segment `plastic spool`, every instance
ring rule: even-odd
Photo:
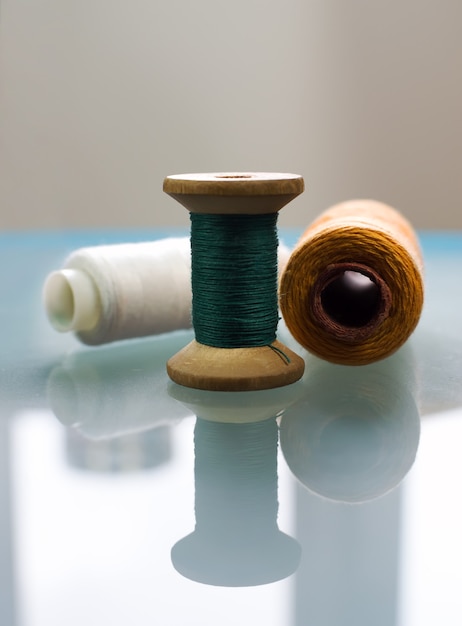
[[[409,222],[399,213],[388,205],[371,200],[353,200],[336,205],[319,216],[304,233],[289,260],[280,280],[280,308],[289,331],[304,348],[327,361],[348,365],[362,365],[374,362],[389,356],[405,343],[419,321],[423,304],[423,262],[417,238]]]
[[[198,340],[198,321],[194,317],[197,306],[204,306],[201,298],[195,299],[195,286],[203,276],[196,269],[196,280],[194,269],[202,264],[207,265],[206,250],[199,258],[193,228],[191,235],[193,276],[193,325],[197,338],[167,362],[167,371],[172,380],[184,386],[209,390],[232,391],[248,391],[283,386],[294,382],[303,376],[304,364],[301,358],[275,339],[276,323],[274,329],[274,338],[262,345],[259,337],[235,345],[255,319],[268,313],[277,319],[277,297],[275,303],[274,310],[266,311],[261,306],[250,314],[240,313],[240,328],[234,333],[232,344],[218,345],[214,340],[207,344]],[[304,190],[303,177],[292,174],[241,173],[169,175],[164,182],[164,191],[191,211],[192,224],[199,224],[203,216],[218,216],[221,227],[220,234],[225,241],[219,249],[222,265],[226,265],[226,277],[217,271],[207,287],[213,292],[217,284],[229,290],[235,289],[245,271],[238,265],[233,244],[239,243],[246,233],[244,225],[240,224],[238,233],[229,231],[229,241],[227,224],[244,222],[243,218],[247,216],[254,226],[279,210]],[[230,332],[228,325],[219,322],[228,315],[230,322],[233,312],[228,313],[227,307],[233,309],[238,303],[215,302],[216,311],[209,323],[216,336]],[[251,266],[259,260],[259,250],[255,250]],[[209,241],[218,244],[212,231]],[[236,299],[247,298],[248,294],[241,293]],[[251,286],[250,291],[257,288],[260,284]],[[273,288],[276,295],[277,281]],[[273,291],[272,284],[267,291]]]
[[[59,332],[74,332],[80,341],[89,345],[99,345],[130,338],[149,336],[191,327],[191,286],[190,282],[191,264],[190,241],[188,237],[172,238],[151,242],[119,244],[82,248],[74,251],[65,262],[63,268],[52,272],[46,279],[43,289],[43,302],[47,316],[52,326]],[[280,269],[284,267],[290,255],[289,249],[281,243],[278,249],[278,263]]]

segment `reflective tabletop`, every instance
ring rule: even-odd
[[[420,233],[425,262],[426,301],[420,324],[410,340],[394,356],[370,366],[350,367],[330,365],[304,352],[280,322],[279,337],[307,361],[302,381],[277,390],[229,393],[194,391],[168,381],[165,361],[193,338],[190,330],[92,348],[83,346],[72,334],[58,334],[48,323],[41,303],[41,285],[49,272],[60,267],[68,252],[85,245],[159,239],[175,232],[155,232],[2,234],[0,240],[1,330],[0,379],[0,626],[200,625],[331,626],[449,626],[462,624],[462,454],[462,233]],[[283,242],[293,246],[299,233],[282,231]]]

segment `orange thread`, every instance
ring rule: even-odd
[[[288,328],[294,337],[304,348],[327,361],[347,365],[362,365],[374,362],[389,356],[405,343],[419,321],[423,304],[423,262],[417,237],[411,225],[399,212],[387,205],[373,200],[353,200],[336,205],[321,214],[305,231],[291,256],[280,280],[280,308]],[[345,276],[368,283],[369,292],[367,305],[362,313],[356,300],[348,304],[342,284]]]

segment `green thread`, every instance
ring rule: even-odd
[[[226,348],[263,346],[269,345],[275,340],[278,321],[277,282],[277,254],[278,242],[276,225],[277,213],[258,215],[233,215],[191,213],[192,290],[193,294],[192,315],[196,339],[200,343],[211,346]]]
[[[289,364],[291,361],[290,357],[282,350],[279,348],[273,345],[268,346],[275,352],[281,356],[286,363],[287,364]]]

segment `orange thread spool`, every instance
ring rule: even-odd
[[[305,231],[291,256],[280,281],[280,308],[288,328],[296,340],[307,350],[328,361],[346,365],[362,365],[374,362],[389,356],[405,343],[419,321],[423,304],[423,262],[417,237],[411,225],[398,211],[383,203],[371,200],[353,200],[336,205],[321,214]]]

